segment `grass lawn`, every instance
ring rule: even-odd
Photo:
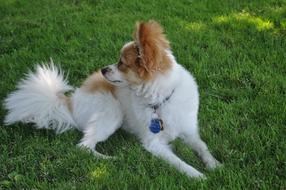
[[[130,1],[116,0],[112,1],[80,0],[0,0],[0,176],[0,189],[217,189],[286,189],[286,0],[186,0]],[[75,147],[82,134],[74,129],[58,136],[51,130],[37,130],[31,125],[16,124],[12,126],[3,126],[3,120],[6,112],[2,106],[3,100],[7,94],[16,88],[16,84],[28,70],[33,69],[35,64],[53,58],[56,63],[69,73],[69,82],[76,87],[94,70],[117,61],[120,49],[125,42],[130,41],[135,21],[153,19],[160,22],[164,27],[178,61],[188,69],[196,78],[200,88],[201,99],[199,119],[202,137],[207,143],[214,156],[224,164],[224,168],[214,171],[207,171],[196,155],[179,140],[173,143],[175,151],[182,158],[207,175],[207,180],[201,181],[190,179],[159,159],[146,152],[134,137],[121,130],[97,148],[102,153],[118,156],[117,160],[99,160],[86,152]]]

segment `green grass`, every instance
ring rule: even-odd
[[[0,0],[0,104],[8,93],[16,89],[16,84],[29,69],[33,69],[35,64],[53,58],[56,63],[69,73],[69,82],[77,87],[94,70],[117,61],[120,49],[125,42],[131,40],[134,24],[138,20],[154,19],[160,22],[164,27],[178,61],[188,69],[195,76],[200,87],[201,101],[199,117],[202,137],[207,143],[213,154],[224,164],[224,168],[212,172],[206,171],[201,161],[180,140],[174,143],[175,152],[186,161],[206,174],[208,180],[200,181],[190,179],[165,163],[146,152],[134,137],[120,130],[109,139],[98,147],[100,152],[117,156],[118,160],[99,160],[75,146],[82,136],[80,132],[73,130],[57,136],[51,130],[37,130],[31,125],[16,124],[12,126],[3,126],[3,120],[6,112],[1,105],[0,110],[0,189],[228,189],[286,189],[286,24],[286,0],[183,0],[179,1],[165,0],[140,2],[116,0],[112,1],[78,0]]]

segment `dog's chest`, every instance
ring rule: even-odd
[[[162,120],[163,124],[163,129],[157,133],[151,132],[150,127],[154,114],[154,110],[146,101],[142,101],[140,98],[135,96],[131,94],[125,94],[125,96],[121,96],[122,99],[120,101],[124,112],[125,118],[124,122],[123,127],[126,131],[133,133],[142,138],[142,136],[150,135],[159,136],[163,136],[168,139],[173,140],[177,134],[173,126],[175,126],[175,119],[169,117],[176,114],[172,112],[170,103],[161,106],[157,111],[158,119]]]

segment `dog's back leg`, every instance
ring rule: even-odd
[[[94,113],[88,122],[83,132],[84,133],[84,137],[83,137],[78,145],[79,147],[88,149],[94,153],[94,155],[100,158],[112,158],[109,156],[107,156],[100,153],[96,151],[96,144],[103,141],[107,140],[109,136],[110,136],[121,126],[123,117],[121,110],[117,107],[114,106],[114,108],[112,107],[105,108],[112,112],[111,113],[105,112]]]

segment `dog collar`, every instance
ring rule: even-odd
[[[159,108],[165,103],[170,100],[170,99],[173,94],[175,89],[173,89],[170,95],[165,98],[162,102],[155,104],[148,104],[149,107],[153,109],[153,111],[150,124],[149,126],[149,130],[153,133],[155,134],[160,132],[160,131],[164,129],[164,125],[163,121],[160,117],[158,111]]]
[[[169,101],[175,90],[176,89],[173,89],[170,95],[165,98],[162,102],[154,104],[148,104],[148,106],[154,110],[158,110],[162,105],[168,101]]]

